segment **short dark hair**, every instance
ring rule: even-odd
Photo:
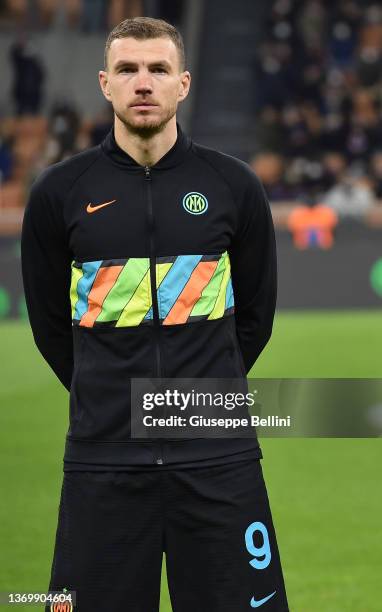
[[[112,41],[116,39],[129,37],[141,40],[169,37],[174,43],[177,48],[179,56],[180,70],[184,72],[186,63],[185,58],[185,53],[183,39],[180,33],[175,27],[164,20],[148,17],[139,17],[126,19],[117,25],[109,34],[105,45],[104,58],[104,63],[105,71],[107,68],[107,57]]]

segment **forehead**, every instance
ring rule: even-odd
[[[175,68],[178,64],[179,60],[178,55],[178,51],[173,41],[169,38],[157,38],[141,40],[129,37],[114,39],[111,44],[108,55],[108,62],[110,69],[118,62],[122,60],[139,64],[146,64],[166,60]]]

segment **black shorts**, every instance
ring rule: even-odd
[[[265,612],[286,612],[288,607],[278,550],[260,459],[215,466],[176,470],[120,472],[64,472],[50,590],[76,590],[77,603],[73,610],[81,612],[158,612],[159,604],[162,558],[165,553],[169,589],[173,612],[239,612],[259,608]]]

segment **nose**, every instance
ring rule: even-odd
[[[152,90],[151,75],[146,71],[139,71],[137,75],[135,89],[135,94],[151,94]]]

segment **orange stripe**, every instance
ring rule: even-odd
[[[186,322],[192,309],[197,301],[200,297],[203,290],[209,282],[218,264],[218,261],[204,261],[206,262],[201,262],[196,266],[184,288],[163,322],[163,325],[178,324]]]
[[[88,309],[81,318],[80,324],[81,326],[92,327],[95,321],[102,309],[102,305],[105,298],[116,281],[117,278],[124,266],[110,266],[108,267],[101,267],[98,271],[91,290],[88,296]]]

